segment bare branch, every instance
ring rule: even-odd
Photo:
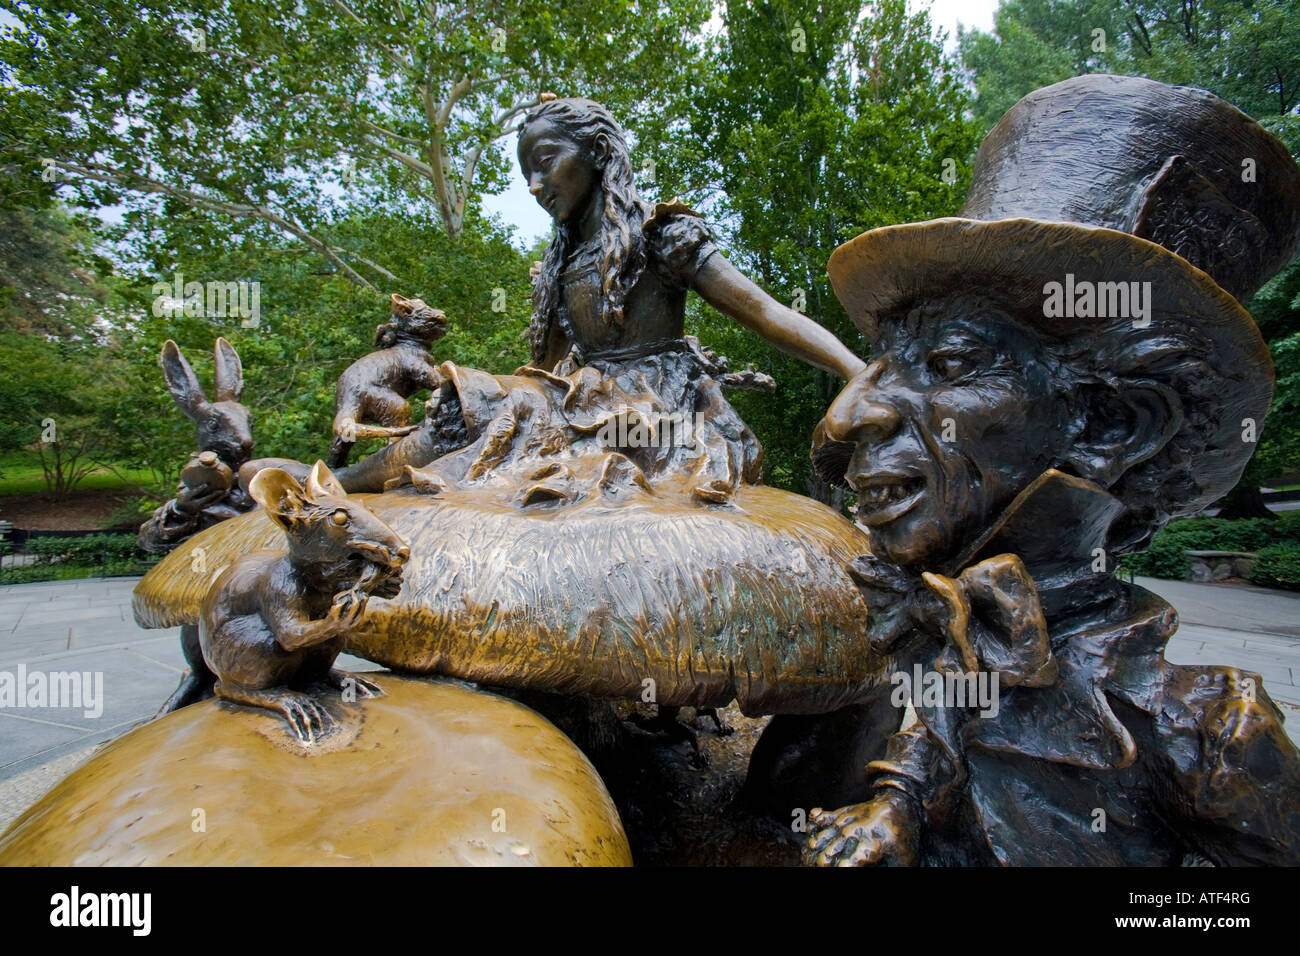
[[[372,284],[354,270],[327,244],[312,234],[307,229],[269,208],[216,199],[136,174],[123,173],[93,164],[85,166],[54,160],[54,166],[99,181],[115,183],[146,192],[172,196],[192,205],[240,218],[254,218],[269,222],[296,237],[334,263],[343,275],[355,284],[379,292]]]
[[[357,117],[361,123],[374,132],[382,134],[398,141],[417,146],[424,146],[424,141],[418,138],[403,135],[379,125],[364,117]]]
[[[398,277],[388,270],[368,258],[357,253],[341,249],[337,247],[332,247],[337,252],[341,254],[345,254],[368,266],[378,272],[391,281],[396,282]]]
[[[399,150],[393,148],[371,136],[366,137],[382,152],[425,177],[437,179],[435,170],[428,164],[419,159]]]
[[[421,84],[420,89],[426,120],[431,128],[432,142],[424,145],[424,149],[434,186],[436,200],[444,226],[453,239],[460,235],[455,214],[455,201],[452,196],[453,190],[448,180],[449,158],[443,146],[445,131],[444,112],[449,116],[449,110],[439,109],[427,84]]]

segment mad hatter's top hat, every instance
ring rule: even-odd
[[[1256,325],[1232,293],[1244,300],[1292,257],[1300,243],[1300,169],[1281,143],[1249,117],[1208,92],[1131,77],[1088,74],[1040,89],[1018,102],[986,137],[976,157],[972,186],[959,217],[873,229],[838,247],[827,262],[832,286],[854,323],[874,342],[880,318],[904,313],[923,302],[968,294],[983,295],[1051,337],[1114,342],[1114,322],[1044,308],[1047,284],[1150,282],[1150,325],[1140,332],[1156,343],[1164,332],[1193,333],[1203,374],[1174,384],[1187,404],[1180,445],[1193,459],[1177,512],[1203,507],[1234,485],[1253,447],[1241,441],[1242,420],[1262,421],[1272,397],[1272,362]],[[1168,352],[1154,347],[1150,354],[1165,361]],[[1139,368],[1116,369],[1115,374],[1138,374]],[[1098,362],[1111,349],[1098,348]]]
[[[1012,107],[983,141],[975,160],[972,185],[958,217],[873,229],[838,247],[827,262],[832,284],[851,317],[869,337],[874,337],[874,316],[905,306],[919,291],[934,290],[943,271],[977,274],[1014,245],[1032,240],[1043,260],[1038,270],[1052,282],[1064,270],[1051,257],[1052,246],[1082,235],[1068,228],[1046,232],[1034,226],[1044,223],[1103,228],[1129,234],[1115,243],[1145,238],[1202,271],[1242,302],[1294,257],[1300,245],[1300,169],[1283,144],[1245,114],[1209,92],[1132,77],[1086,74],[1037,90]],[[937,258],[928,255],[927,230],[972,236]],[[886,245],[895,253],[911,245],[914,254],[882,262],[880,253]],[[999,228],[987,231],[962,224],[995,222]],[[1032,296],[1041,299],[1041,283]]]

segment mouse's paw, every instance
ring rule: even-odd
[[[321,740],[335,729],[335,721],[324,707],[309,694],[282,688],[261,689],[250,687],[231,680],[218,680],[214,688],[215,695],[225,700],[280,713],[285,719],[295,737],[304,745],[310,745]]]
[[[329,684],[343,692],[345,698],[350,697],[354,699],[358,697],[371,698],[382,696],[384,692],[379,684],[361,675],[337,669],[331,669],[328,676]]]
[[[326,709],[309,694],[289,691],[278,693],[278,706],[299,741],[307,746],[320,741],[335,730],[335,721]]]

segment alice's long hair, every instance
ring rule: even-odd
[[[549,101],[529,113],[520,129],[521,137],[530,124],[543,120],[553,124],[589,155],[598,156],[597,137],[604,136],[611,151],[599,174],[603,197],[602,219],[598,232],[601,254],[600,266],[603,320],[619,326],[623,325],[625,296],[643,273],[646,263],[642,228],[648,208],[635,189],[630,158],[623,132],[609,112],[601,105],[585,98],[563,98]],[[548,340],[557,326],[568,342],[574,338],[562,308],[561,276],[566,259],[578,242],[578,222],[555,222],[553,239],[548,245],[532,291],[533,314],[528,336],[534,365],[545,361]]]

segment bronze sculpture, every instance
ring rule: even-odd
[[[199,632],[203,658],[216,677],[215,694],[222,699],[281,712],[300,741],[310,744],[334,731],[333,719],[308,691],[318,684],[372,698],[381,691],[368,679],[333,668],[334,662],[372,595],[393,598],[401,588],[401,572],[410,552],[405,543],[360,502],[350,499],[323,462],[317,462],[303,486],[278,468],[259,471],[249,491],[286,534],[288,552],[264,551],[243,555],[212,582],[203,603]]]
[[[686,287],[693,285],[790,350],[847,374],[862,363],[823,329],[759,292],[718,254],[702,221],[678,202],[649,207],[631,189],[631,163],[617,127],[604,109],[586,100],[552,100],[525,122],[520,146],[539,200],[557,216],[557,237],[537,283],[536,362],[506,377],[443,362],[437,408],[415,432],[337,473],[345,489],[374,491],[362,500],[410,543],[413,556],[402,595],[373,609],[348,640],[349,650],[394,668],[556,693],[640,698],[650,685],[660,705],[720,706],[737,697],[749,711],[816,712],[854,698],[863,683],[876,681],[880,664],[859,641],[863,605],[844,568],[866,539],[836,512],[809,499],[755,484],[761,448],[721,394],[720,384],[764,385],[750,369],[729,381],[724,362],[681,334]],[[205,547],[212,567],[223,567],[244,551],[272,546],[279,531],[259,512],[189,544],[151,572],[136,590],[136,619],[146,627],[192,623],[207,585],[187,570],[192,548]],[[584,266],[564,285],[558,261],[629,241],[617,283]],[[682,441],[663,423],[681,415],[690,426]],[[627,306],[622,321],[611,311],[610,296]]]
[[[161,351],[160,362],[167,385],[179,409],[196,424],[198,451],[181,471],[176,497],[163,504],[139,529],[138,541],[141,549],[153,553],[164,553],[199,530],[249,510],[254,504],[235,480],[241,467],[249,461],[254,446],[247,409],[238,401],[243,387],[243,371],[238,354],[226,339],[218,337],[214,351],[214,401],[209,401],[193,370],[174,341],[168,340]]]
[[[346,465],[349,452],[357,440],[371,438],[394,439],[411,432],[409,398],[418,391],[429,390],[436,394],[443,381],[429,352],[430,345],[446,333],[446,316],[442,311],[428,306],[420,299],[408,299],[395,293],[390,296],[393,319],[376,328],[375,345],[377,350],[360,359],[345,370],[336,384],[336,410],[333,428],[335,437],[326,463],[332,470]]]
[[[259,708],[232,708],[211,699],[147,723],[112,741],[22,814],[0,837],[0,866],[626,866],[633,861],[617,809],[591,762],[547,720],[519,703],[452,681],[427,681],[376,673],[383,695],[365,702],[364,721],[351,721],[322,744],[304,747],[287,738],[281,718]],[[356,710],[334,695],[323,703],[333,711]]]
[[[196,424],[197,452],[181,470],[176,497],[162,504],[138,530],[138,547],[148,553],[165,554],[201,530],[250,510],[256,502],[238,482],[239,470],[248,464],[254,446],[248,409],[239,402],[243,387],[243,368],[237,352],[227,340],[219,336],[214,347],[214,401],[209,401],[193,370],[174,340],[166,341],[159,357],[166,383],[179,409]],[[180,642],[189,671],[159,712],[164,713],[210,695],[212,678],[200,650],[197,624],[189,622],[181,627]]]
[[[985,141],[963,218],[874,230],[839,249],[829,265],[837,293],[875,348],[869,365],[734,279],[691,210],[675,202],[648,208],[630,188],[621,136],[602,109],[582,101],[550,101],[528,118],[521,137],[521,165],[558,229],[535,288],[534,364],[505,377],[443,363],[435,410],[417,430],[340,473],[341,486],[411,544],[402,591],[377,598],[348,631],[345,648],[398,669],[455,676],[530,691],[707,707],[738,700],[745,714],[777,713],[753,754],[750,787],[788,826],[791,807],[842,806],[812,818],[809,859],[839,863],[1174,863],[1194,855],[1218,863],[1295,861],[1300,760],[1257,676],[1225,668],[1176,668],[1161,657],[1176,617],[1162,601],[1113,577],[1115,558],[1142,545],[1169,516],[1198,509],[1232,485],[1249,455],[1242,422],[1262,419],[1270,397],[1267,350],[1238,302],[1297,247],[1300,171],[1253,122],[1207,94],[1133,79],[1085,76],[1026,97]],[[721,395],[720,365],[681,335],[679,302],[688,285],[820,366],[853,376],[814,436],[817,468],[858,487],[860,531],[817,503],[755,484],[759,445]],[[188,571],[194,549],[205,548],[218,569],[283,538],[262,510],[205,531],[175,551],[136,588],[135,613],[144,626],[193,625],[205,607],[208,582]],[[680,409],[705,415],[699,445],[643,442]],[[245,468],[250,487],[291,489],[289,474]],[[1231,178],[1247,153],[1262,170],[1256,189]],[[232,618],[212,607],[213,632]]]
[[[1162,650],[1178,619],[1167,603],[1113,575],[1118,556],[1142,548],[1171,515],[1195,513],[1233,487],[1253,450],[1249,435],[1268,410],[1272,383],[1270,355],[1248,313],[1215,280],[1245,298],[1300,245],[1300,169],[1268,132],[1211,94],[1134,78],[1087,75],[1036,91],[1009,112],[983,143],[962,217],[873,230],[837,249],[828,266],[838,296],[874,346],[871,363],[838,396],[819,427],[813,455],[825,472],[857,488],[873,554],[857,561],[854,573],[873,606],[891,608],[870,621],[877,650],[895,655],[918,720],[896,733],[867,768],[841,767],[860,795],[842,810],[813,813],[807,858],[818,863],[1176,864],[1191,855],[1219,864],[1300,862],[1300,759],[1257,675],[1225,667],[1182,667],[1165,662]],[[1001,699],[982,712],[950,694],[955,684],[991,680]],[[1241,178],[1243,157],[1260,163],[1258,183]]]

